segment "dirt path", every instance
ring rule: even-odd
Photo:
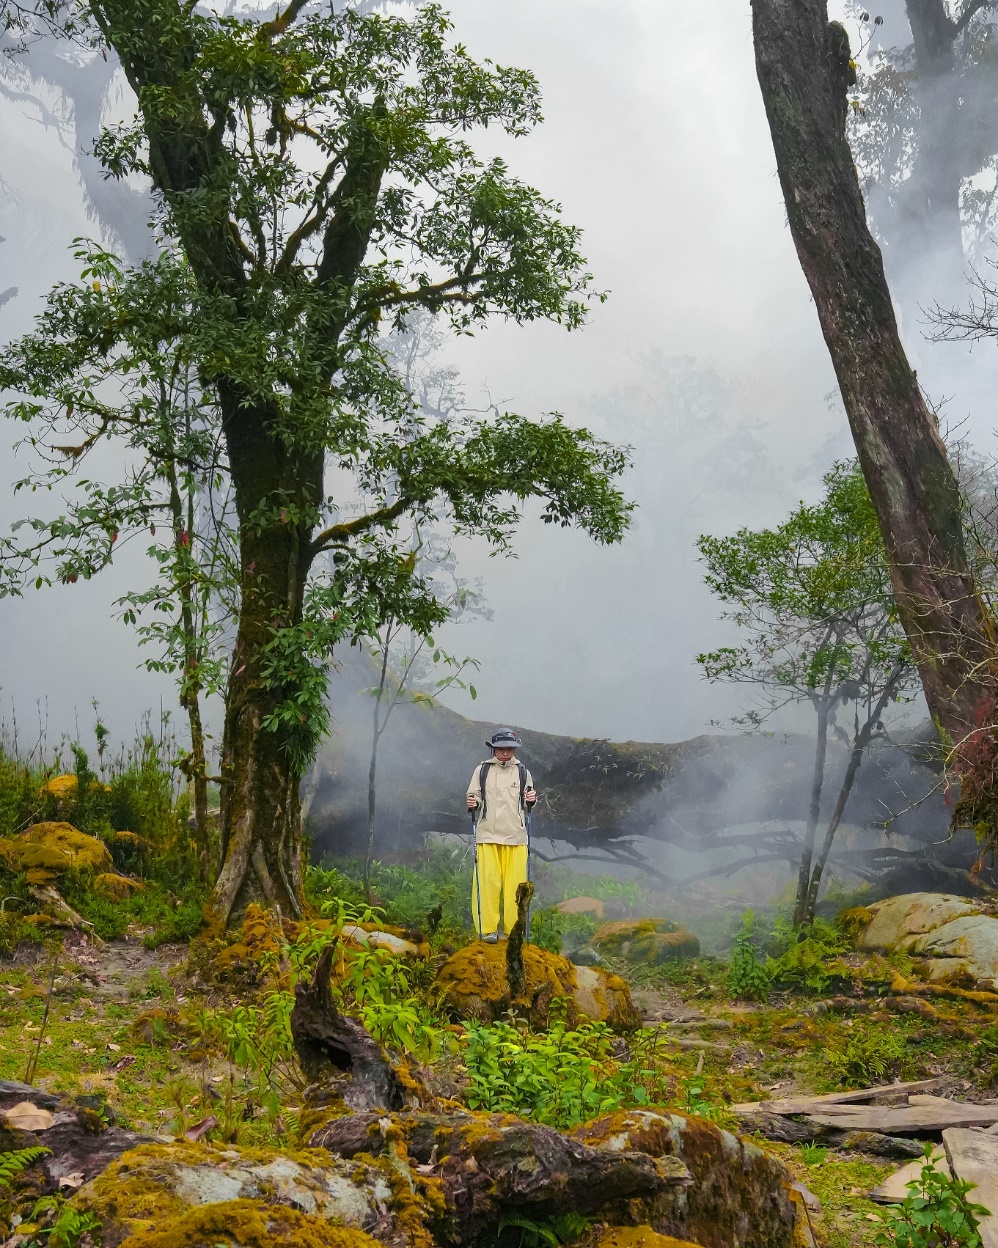
[[[86,937],[74,935],[67,937],[65,949],[71,960],[80,966],[85,977],[93,985],[93,995],[108,1000],[127,1000],[147,987],[150,972],[157,971],[164,976],[185,957],[186,947],[178,945],[162,945],[154,949],[147,949],[136,936],[95,946]]]

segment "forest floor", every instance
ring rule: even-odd
[[[57,955],[40,946],[24,946],[4,968],[0,1013],[0,1079],[27,1081],[47,1091],[104,1097],[114,1120],[140,1133],[173,1138],[213,1115],[222,1138],[243,1144],[272,1144],[295,1137],[297,1107],[283,1100],[278,1114],[268,1113],[241,1070],[200,1037],[217,1011],[253,1010],[252,996],[204,985],[192,969],[185,944],[145,949],[138,930],[98,948],[74,935]],[[679,1035],[682,1047],[668,1059],[679,1077],[673,1106],[710,1117],[721,1126],[737,1128],[729,1104],[763,1097],[814,1093],[906,1079],[946,1076],[945,1095],[964,1100],[993,1099],[992,1081],[998,1069],[998,1007],[940,999],[898,1012],[873,1002],[786,995],[762,1005],[732,1001],[724,986],[723,965],[705,958],[637,972],[634,999],[650,1026],[664,1022],[664,1036]],[[823,1204],[818,1226],[827,1248],[873,1245],[884,1210],[869,1200],[869,1192],[902,1162],[811,1146],[794,1146],[761,1140]]]

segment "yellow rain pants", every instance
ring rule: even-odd
[[[519,884],[527,880],[527,862],[528,848],[526,844],[513,845],[485,843],[477,845],[476,864],[472,884],[472,915],[480,937],[498,931],[501,899],[504,930],[508,936],[517,917],[516,891]]]

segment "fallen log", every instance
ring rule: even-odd
[[[738,1114],[762,1111],[773,1114],[790,1115],[806,1114],[830,1105],[840,1104],[845,1105],[869,1102],[886,1095],[902,1095],[907,1097],[912,1093],[926,1093],[932,1088],[939,1088],[948,1082],[947,1077],[935,1077],[929,1079],[884,1085],[797,1098],[786,1098],[736,1104],[731,1107],[733,1112]]]
[[[793,1118],[774,1114],[757,1113],[741,1117],[741,1128],[748,1133],[754,1133],[773,1141],[795,1144],[819,1144],[838,1150],[864,1153],[891,1158],[908,1158],[922,1156],[922,1147],[919,1141],[872,1131],[844,1131],[821,1125],[811,1118],[800,1121]]]
[[[941,1132],[950,1128],[984,1127],[998,1123],[998,1104],[979,1105],[950,1102],[946,1104],[899,1107],[879,1106],[829,1107],[823,1112],[807,1116],[809,1122],[839,1130],[871,1131],[887,1134],[921,1134]]]
[[[42,1146],[50,1151],[19,1175],[14,1187],[30,1186],[40,1195],[51,1195],[61,1188],[72,1190],[101,1172],[124,1152],[140,1144],[151,1142],[151,1137],[108,1125],[90,1102],[93,1098],[81,1097],[75,1101],[50,1094],[22,1083],[0,1080],[0,1153],[16,1151],[34,1146]],[[5,1114],[26,1103],[39,1109],[38,1122],[48,1124],[42,1129],[23,1129],[16,1123],[27,1121],[23,1115],[13,1115],[9,1122]]]
[[[505,1115],[400,1113],[387,1117],[374,1111],[336,1117],[313,1132],[307,1146],[325,1149],[342,1158],[391,1154],[441,1183],[457,1243],[474,1242],[497,1227],[502,1216],[517,1212],[538,1220],[572,1211],[585,1215],[632,1200],[650,1199],[670,1189],[684,1189],[691,1181],[687,1167],[676,1157],[653,1158],[640,1152],[600,1150],[564,1136],[552,1128],[515,1119]]]

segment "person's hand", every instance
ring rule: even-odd
[[[537,792],[532,788],[527,788],[524,793],[524,800],[526,804],[531,805],[535,804],[537,800]]]
[[[475,795],[469,794],[467,798],[467,805],[469,810],[476,809],[480,801]]]

